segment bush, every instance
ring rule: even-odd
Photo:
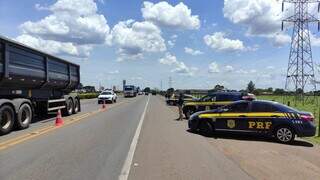
[[[80,99],[88,99],[97,98],[99,94],[97,93],[82,93],[84,94],[79,94]]]

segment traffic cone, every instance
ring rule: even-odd
[[[102,108],[104,110],[106,110],[107,107],[106,106],[105,101],[103,101]]]
[[[63,125],[63,120],[61,114],[61,110],[59,109],[57,113],[57,115],[55,123],[56,126],[59,126]]]

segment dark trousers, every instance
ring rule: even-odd
[[[182,107],[183,106],[179,105],[178,104],[179,116],[178,120],[183,120],[183,112]]]

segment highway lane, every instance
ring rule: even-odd
[[[36,117],[30,125],[28,129],[20,130],[14,130],[9,134],[1,136],[0,137],[0,143],[9,139],[11,139],[15,137],[20,136],[24,134],[30,133],[37,130],[38,129],[51,125],[53,125],[56,117],[56,113],[54,112],[44,117]],[[93,99],[85,99],[80,101],[81,103],[81,111],[77,115],[81,115],[101,108],[103,106],[102,105],[97,103],[97,99],[95,98]],[[125,102],[129,100],[122,97],[118,97],[118,103]],[[107,104],[107,108],[112,107],[117,104]],[[71,117],[76,116],[72,115]]]
[[[119,101],[119,105],[109,105],[115,107],[103,112],[99,113],[84,119],[76,123],[60,128],[48,133],[26,141],[4,150],[0,151],[0,180],[9,180],[31,179],[35,180],[50,179],[54,180],[59,179],[117,179],[119,175],[141,115],[145,107],[147,100],[147,96],[140,96],[135,98],[125,99]],[[84,111],[99,108],[95,101],[87,102],[88,107],[84,104]]]

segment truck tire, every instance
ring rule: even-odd
[[[14,124],[15,117],[13,108],[11,106],[7,105],[2,105],[4,106],[0,107],[0,135],[8,134],[11,131]]]
[[[71,99],[67,99],[66,102],[66,106],[63,112],[64,112],[64,115],[69,116],[73,114],[74,110],[74,105],[72,104],[74,104],[72,100]]]
[[[26,103],[24,104],[22,104],[19,109],[17,117],[16,126],[19,129],[24,129],[28,128],[31,122],[33,115],[32,109],[30,105]]]
[[[79,112],[80,108],[80,103],[78,99],[75,99],[74,102],[74,109],[73,113],[76,114]]]

